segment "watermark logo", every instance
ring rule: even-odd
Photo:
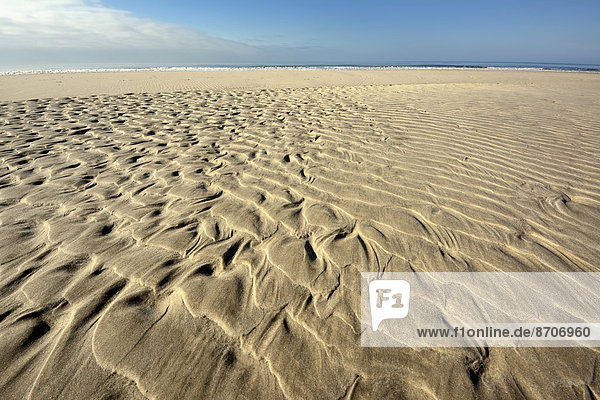
[[[381,322],[386,319],[401,319],[406,317],[409,311],[410,285],[406,280],[374,280],[369,283],[369,292],[372,327],[373,331],[377,331]]]
[[[566,347],[600,347],[600,272],[374,272],[362,272],[361,277],[361,344],[367,347]]]

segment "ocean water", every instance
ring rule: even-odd
[[[130,71],[167,71],[222,70],[260,70],[283,69],[328,70],[361,69],[493,69],[555,71],[600,72],[600,65],[590,64],[544,63],[496,62],[467,62],[457,61],[451,62],[436,61],[432,62],[408,62],[364,64],[296,64],[216,64],[176,65],[105,64],[28,65],[12,66],[0,66],[0,75],[44,73],[83,72]]]

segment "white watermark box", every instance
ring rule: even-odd
[[[367,347],[433,347],[494,346],[511,347],[516,346],[543,347],[600,346],[600,273],[572,272],[405,272],[399,273],[361,273],[361,344]]]

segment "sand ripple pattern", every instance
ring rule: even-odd
[[[359,271],[597,271],[600,266],[600,105],[596,91],[571,91],[492,84],[435,84],[233,91],[203,91],[33,100],[0,104],[0,398],[262,398],[321,399],[517,397],[534,398],[597,398],[600,392],[595,349],[367,349],[360,347]]]

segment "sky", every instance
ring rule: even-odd
[[[23,65],[94,65],[111,64],[134,65],[244,64],[381,64],[409,62],[466,61],[600,64],[600,0],[527,1],[373,0],[368,1],[310,0],[249,1],[237,0],[204,1],[200,0],[0,0],[0,66]]]

